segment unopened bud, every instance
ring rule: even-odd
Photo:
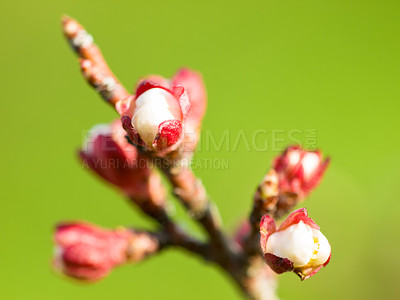
[[[261,238],[260,242],[267,264],[278,274],[289,271],[294,271],[303,280],[312,276],[324,266],[328,264],[331,253],[331,247],[327,239],[320,231],[318,226],[312,219],[308,217],[306,208],[302,208],[293,212],[281,225],[277,231],[275,221],[266,214],[262,219],[260,225]]]
[[[153,254],[159,251],[160,247],[159,241],[154,234],[142,231],[136,231],[123,228],[119,228],[115,230],[107,230],[91,224],[83,223],[68,223],[57,226],[55,234],[55,256],[53,262],[55,268],[66,275],[78,279],[88,281],[95,281],[107,276],[112,269],[119,265],[129,262],[139,262],[149,255]]]
[[[168,121],[177,121],[181,122],[182,118],[182,112],[179,103],[171,93],[161,88],[153,88],[146,91],[136,99],[136,108],[132,120],[132,124],[136,129],[139,135],[149,148],[152,148],[158,134],[161,124]]]
[[[127,252],[133,235],[127,230],[112,231],[102,229],[92,225],[81,223],[70,223],[57,226],[55,234],[55,256],[53,262],[54,268],[68,276],[83,280],[94,281],[104,277],[116,266],[125,262],[127,258]]]
[[[124,193],[136,202],[142,202],[150,200],[162,206],[165,198],[165,191],[162,185],[160,177],[156,172],[151,169],[146,158],[132,145],[125,139],[126,133],[122,127],[120,119],[108,125],[108,124],[97,125],[91,130],[84,146],[80,153],[81,158],[86,165],[108,182],[117,187]]]
[[[206,92],[200,75],[195,72],[188,69],[181,69],[171,80],[167,80],[160,76],[152,75],[140,81],[136,88],[136,95],[123,100],[116,104],[116,109],[120,113],[123,126],[132,142],[150,151],[155,152],[158,156],[162,157],[169,153],[178,149],[185,141],[196,141],[184,148],[184,151],[193,152],[198,139],[200,125],[206,109]],[[197,135],[194,137],[185,137],[187,133]]]
[[[279,189],[281,193],[289,193],[297,195],[299,198],[303,198],[309,194],[319,183],[325,171],[329,164],[329,159],[323,160],[321,151],[307,151],[298,146],[291,146],[286,149],[282,155],[278,156],[275,160],[273,168],[277,173],[279,180]]]

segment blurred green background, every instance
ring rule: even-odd
[[[0,5],[1,41],[0,53],[2,97],[1,182],[0,287],[1,299],[220,299],[240,299],[235,289],[220,271],[182,252],[170,250],[137,266],[123,266],[95,285],[82,285],[58,276],[50,268],[53,225],[61,220],[82,219],[109,227],[125,224],[153,228],[153,224],[131,209],[119,194],[82,169],[76,157],[76,151],[87,130],[94,124],[111,120],[117,116],[82,79],[75,57],[61,34],[59,19],[65,13],[77,18],[94,36],[114,71],[130,90],[140,76],[151,73],[171,76],[179,66],[188,66],[202,72],[208,89],[209,103],[204,129],[218,141],[228,129],[231,140],[220,149],[203,144],[195,159],[223,159],[229,165],[222,169],[200,166],[195,169],[220,209],[227,230],[233,231],[238,221],[248,214],[252,195],[275,155],[292,141],[290,134],[295,132],[295,138],[307,144],[309,128],[316,133],[313,144],[332,157],[332,163],[322,183],[305,205],[333,246],[333,256],[330,265],[310,280],[301,283],[294,274],[282,274],[279,279],[279,296],[284,299],[399,299],[400,261],[397,257],[400,250],[399,150],[400,2],[387,0],[299,1],[77,1],[17,1],[2,1]],[[258,130],[268,130],[257,137],[257,143],[267,143],[268,149],[254,149],[251,139]],[[233,147],[238,136],[243,133],[250,144],[250,150],[243,140]],[[192,228],[192,224],[184,218],[183,227]],[[178,217],[184,217],[182,210],[178,209]]]

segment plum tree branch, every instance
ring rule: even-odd
[[[76,53],[78,54],[82,73],[87,82],[111,105],[115,105],[115,103],[128,97],[129,93],[122,85],[113,73],[106,62],[99,48],[94,43],[92,36],[75,20],[65,15],[62,19],[62,25],[65,36]]]
[[[232,238],[226,235],[222,228],[221,219],[215,204],[211,202],[201,181],[197,178],[189,167],[183,166],[178,168],[168,159],[160,158],[137,147],[145,155],[165,174],[173,188],[173,192],[194,219],[199,223],[207,234],[208,238],[206,242],[201,241],[189,235],[171,219],[164,207],[155,205],[153,201],[146,201],[136,204],[142,212],[153,219],[159,224],[160,228],[156,235],[160,243],[160,249],[171,246],[184,249],[218,265],[230,276],[239,288],[244,296],[250,299],[265,300],[271,300],[276,299],[276,277],[259,256],[251,256],[234,242]],[[129,94],[112,72],[105,60],[99,48],[94,44],[92,36],[76,21],[69,17],[64,17],[62,21],[64,33],[74,50],[78,54],[83,75],[86,81],[110,104],[114,106],[117,102],[128,98]],[[259,246],[254,246],[253,250],[260,252]],[[252,240],[256,240],[254,232]]]
[[[153,219],[160,225],[161,229],[159,235],[160,243],[166,246],[177,246],[199,255],[207,260],[211,259],[211,250],[209,245],[198,240],[190,236],[171,219],[167,212],[163,207],[152,205],[153,201],[149,198],[148,201],[143,201],[142,203],[134,205],[139,208],[144,214]]]

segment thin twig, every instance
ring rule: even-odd
[[[112,72],[105,60],[99,48],[94,43],[92,36],[75,20],[65,15],[62,19],[62,26],[65,35],[72,47],[81,59],[80,61],[83,74],[85,78],[99,93],[108,103],[115,105],[115,103],[128,97],[129,95],[128,91],[124,88],[117,78]]]
[[[146,215],[153,219],[160,225],[162,229],[158,235],[161,244],[165,246],[177,246],[199,255],[207,260],[211,260],[211,251],[210,246],[190,236],[171,219],[164,207],[161,207],[153,204],[154,202],[149,199],[140,203],[135,203],[138,208]]]
[[[167,245],[176,246],[182,248],[191,252],[197,254],[204,259],[209,261],[216,260],[212,256],[211,248],[209,244],[203,243],[185,233],[183,229],[176,224],[172,222],[169,224],[165,225],[164,230],[165,234],[167,238]]]
[[[174,193],[176,196],[188,210],[192,217],[200,223],[210,238],[211,244],[218,249],[221,256],[224,260],[229,260],[236,256],[237,252],[233,243],[224,233],[221,227],[221,219],[216,206],[209,201],[206,191],[201,181],[197,179],[192,170],[184,166],[177,170],[176,168],[172,169],[167,163],[161,163],[159,166],[171,183],[174,189]]]

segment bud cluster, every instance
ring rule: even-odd
[[[55,248],[54,267],[66,275],[80,280],[95,281],[105,277],[117,266],[130,262],[138,262],[168,246],[175,246],[185,249],[219,265],[233,278],[245,295],[252,299],[273,299],[276,285],[274,273],[294,272],[303,280],[311,277],[330,261],[331,246],[316,223],[309,217],[306,208],[295,210],[278,227],[275,222],[293,209],[295,205],[304,200],[320,182],[329,164],[329,159],[324,160],[320,151],[307,151],[298,146],[290,146],[273,161],[272,167],[257,188],[250,218],[242,223],[234,238],[228,237],[222,229],[220,216],[217,208],[209,199],[201,180],[196,177],[188,163],[194,152],[199,139],[202,120],[206,111],[207,97],[202,78],[199,73],[185,68],[180,70],[170,79],[153,74],[138,81],[133,95],[129,93],[112,73],[90,35],[73,19],[66,17],[63,21],[64,33],[79,56],[83,76],[109,104],[113,105],[121,117],[110,124],[104,124],[93,127],[79,154],[84,165],[131,200],[139,209],[159,225],[158,231],[152,232],[122,228],[108,230],[83,222],[64,223],[57,226],[54,236]],[[157,168],[163,172],[173,189],[173,193],[185,207],[190,216],[202,226],[207,235],[205,242],[188,234],[173,221],[167,209],[166,192]]]
[[[291,211],[296,204],[304,200],[319,183],[329,163],[329,159],[323,160],[321,151],[307,151],[298,146],[290,146],[280,155],[274,159],[273,165],[257,189],[254,199],[254,205],[250,220],[253,225],[253,235],[249,234],[248,243],[252,242],[256,236],[254,232],[255,228],[259,228],[261,233],[260,242],[262,251],[266,262],[272,270],[279,274],[288,271],[294,271],[303,280],[313,275],[329,262],[331,251],[330,244],[320,231],[318,225],[309,217],[305,208],[299,209],[291,213],[277,230],[275,220]]]

